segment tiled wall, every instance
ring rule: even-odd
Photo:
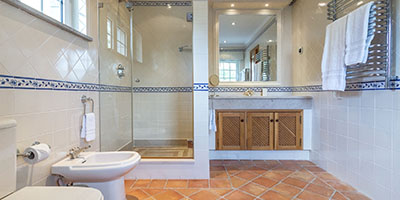
[[[4,75],[51,79],[62,81],[68,81],[94,83],[98,83],[97,56],[97,8],[96,1],[88,1],[89,27],[89,35],[94,38],[94,42],[89,42],[34,17],[5,3],[0,0],[0,74]],[[87,145],[79,138],[80,128],[80,119],[83,112],[83,107],[80,99],[82,95],[92,97],[95,102],[95,112],[98,113],[99,92],[71,91],[65,89],[56,91],[51,89],[5,89],[0,87],[0,118],[11,118],[17,120],[17,147],[22,151],[36,140],[51,145],[52,149],[51,156],[46,160],[30,166],[22,160],[18,158],[18,188],[28,185],[51,185],[55,183],[50,174],[50,166],[65,156],[71,147]],[[92,143],[92,150],[99,150],[99,144],[98,139]],[[97,124],[97,131],[100,126]],[[99,119],[97,114],[98,123]]]
[[[130,23],[131,14],[126,7],[124,2],[109,0],[101,0],[103,7],[99,9],[99,22],[98,27],[100,31],[99,35],[100,39],[99,54],[99,70],[100,76],[99,83],[104,84],[131,87],[132,77],[132,63],[130,47],[129,45],[131,40],[130,35],[131,30]],[[100,93],[100,103],[101,113],[100,117],[101,135],[101,151],[114,151],[122,149],[126,147],[127,149],[132,147],[132,94],[127,92],[123,93],[107,92]],[[127,44],[127,55],[122,55],[117,52],[117,27],[124,31],[126,34]],[[113,40],[113,48],[107,48],[107,19],[112,20]],[[120,63],[125,69],[125,76],[121,78],[117,77],[116,68]]]
[[[340,93],[322,92],[306,93],[314,97],[313,118],[313,133],[311,159],[329,172],[346,181],[360,191],[374,199],[390,200],[399,199],[400,175],[398,170],[400,166],[400,138],[399,131],[400,109],[399,111],[400,94],[399,90],[362,90],[357,92],[344,92]],[[319,7],[320,0],[298,0],[293,6],[293,47],[304,47],[304,54],[293,53],[293,81],[295,85],[304,85],[321,84],[321,62],[325,31],[325,27],[330,22],[326,20],[326,7]]]
[[[169,8],[164,5],[161,6],[136,6],[133,13],[134,33],[134,42],[143,44],[137,50],[141,52],[142,60],[135,57],[133,65],[133,80],[139,79],[140,82],[133,81],[133,87],[192,87],[193,78],[193,57],[191,47],[181,52],[177,48],[192,44],[193,22],[186,22],[186,14],[193,11],[192,6],[173,6]],[[192,108],[193,100],[191,92],[165,92],[144,92],[138,93],[134,92],[133,97],[133,130],[134,140],[193,140]]]

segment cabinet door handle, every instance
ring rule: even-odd
[[[276,118],[276,122],[279,122],[278,118],[277,120]]]
[[[244,119],[239,120],[242,122],[244,122]]]
[[[271,118],[270,122],[274,122],[273,118],[272,120]]]

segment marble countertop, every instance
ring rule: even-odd
[[[248,100],[257,99],[257,100],[264,99],[312,99],[312,97],[310,96],[294,96],[290,95],[276,96],[258,96],[252,95],[254,96],[236,95],[218,95],[214,96],[209,96],[209,99],[217,100],[221,99],[238,99],[242,100],[244,99]]]

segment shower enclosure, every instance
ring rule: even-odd
[[[192,87],[193,83],[192,32],[192,9],[191,2],[181,1],[174,2],[168,1],[134,1],[102,0],[99,7],[99,31],[100,49],[99,53],[100,83],[114,87],[121,88],[121,92],[104,92],[100,95],[101,141],[101,151],[130,150],[139,152],[143,158],[193,158],[193,98]]]

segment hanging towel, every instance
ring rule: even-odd
[[[93,113],[88,113],[83,116],[81,132],[81,138],[86,138],[84,139],[88,142],[95,140],[96,136],[96,132],[95,114]]]
[[[361,63],[366,63],[368,58],[368,50],[374,37],[374,34],[369,34],[370,15],[374,6],[374,2],[370,2],[348,14],[346,34],[346,39],[345,62],[345,66],[353,65]],[[375,19],[373,18],[370,20],[372,21]]]
[[[211,132],[216,132],[217,130],[216,121],[215,110],[210,110],[209,113],[210,111],[209,124],[209,130],[213,131]]]
[[[323,90],[344,91],[346,86],[346,69],[344,60],[345,58],[346,27],[347,21],[347,15],[341,18],[328,25],[326,29],[325,43],[322,61],[322,86]]]

